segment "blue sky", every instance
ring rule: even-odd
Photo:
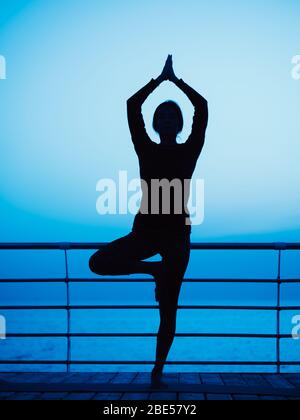
[[[300,53],[298,26],[300,4],[296,1],[167,1],[57,1],[13,1],[0,1],[0,54],[6,58],[8,79],[0,81],[1,164],[0,177],[1,241],[106,241],[128,232],[134,216],[100,216],[96,211],[96,183],[101,177],[117,179],[119,170],[127,170],[130,177],[138,177],[138,162],[131,143],[126,117],[126,99],[153,77],[158,77],[168,53],[173,53],[174,71],[209,100],[210,116],[205,145],[194,175],[205,180],[205,219],[202,225],[193,227],[193,240],[271,240],[298,241],[300,236],[299,123],[299,104],[300,82],[291,77],[292,57]],[[194,109],[183,94],[171,83],[167,82],[150,96],[143,108],[148,133],[154,140],[158,140],[150,124],[155,107],[166,98],[175,99],[182,107],[185,123],[181,141],[188,137]]]

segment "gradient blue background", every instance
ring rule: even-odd
[[[153,77],[158,77],[168,53],[173,53],[175,72],[209,100],[210,116],[206,142],[194,176],[205,179],[205,222],[194,228],[193,240],[298,240],[300,227],[299,132],[299,99],[300,83],[291,78],[291,58],[299,53],[298,19],[300,7],[299,1],[158,1],[60,1],[1,1],[0,16],[0,53],[7,59],[7,80],[0,82],[1,161],[0,176],[1,241],[110,240],[120,233],[127,233],[134,215],[115,217],[99,216],[96,211],[96,183],[101,177],[117,179],[119,170],[128,170],[129,177],[138,177],[138,162],[131,144],[126,115],[126,99]],[[177,99],[184,111],[185,127],[180,140],[185,141],[189,133],[193,110],[188,100],[173,84],[166,82],[145,102],[144,111],[148,131],[153,140],[158,139],[151,127],[151,117],[156,106],[166,98]]]
[[[300,226],[299,133],[299,104],[300,82],[292,78],[291,58],[299,53],[299,24],[300,2],[295,0],[237,1],[214,0],[210,1],[151,1],[39,0],[23,1],[0,1],[0,52],[7,60],[7,80],[0,80],[0,186],[1,242],[27,241],[109,241],[130,231],[133,216],[99,216],[96,211],[96,183],[101,177],[117,179],[119,170],[127,170],[130,177],[138,177],[138,163],[130,138],[126,116],[126,99],[161,71],[168,54],[172,52],[175,72],[209,100],[210,116],[205,145],[194,176],[205,180],[205,219],[202,225],[193,227],[193,241],[299,241]],[[208,253],[193,253],[187,276],[276,277],[276,253]],[[220,287],[184,285],[181,303],[197,303],[275,304],[275,286]],[[188,320],[183,312],[179,316],[179,331],[248,331],[275,332],[275,314],[246,314],[237,318],[237,314],[201,315],[192,314]],[[20,276],[62,277],[64,270],[62,253],[20,253],[1,252],[1,277]],[[94,299],[112,303],[137,302],[153,303],[153,287],[141,283],[133,297],[127,290],[111,284],[103,290],[88,283],[82,291],[77,284],[72,291],[73,302],[92,303]],[[0,303],[27,303],[65,302],[64,286],[1,285]],[[171,83],[166,82],[150,96],[143,108],[148,133],[154,140],[158,139],[151,126],[151,119],[156,106],[165,99],[174,99],[182,106],[185,124],[181,142],[189,136],[194,109],[185,96]],[[224,358],[273,358],[276,341],[258,344],[256,340],[233,342],[213,341],[205,347],[206,354],[221,349]],[[20,322],[19,313],[7,313],[9,331],[65,329],[65,313],[31,314],[27,311]],[[65,343],[63,339],[45,343],[33,351],[32,339],[27,346],[7,339],[2,357],[34,357],[38,355],[60,357]],[[137,313],[127,325],[115,323],[116,330],[153,330],[157,328],[158,314],[150,310],[148,319]],[[94,325],[91,311],[85,318],[74,313],[73,328],[87,331],[112,328],[112,314],[98,320],[108,323]],[[89,276],[86,263],[90,253],[71,253],[70,267],[74,276]],[[299,276],[299,252],[284,256],[283,268],[285,276]],[[285,303],[298,303],[299,288],[292,286],[284,290]],[[299,347],[298,342],[291,342],[285,350],[290,360],[295,360]],[[142,358],[153,358],[154,339],[150,347],[140,342]],[[74,347],[85,358],[95,346],[82,341],[84,348]],[[283,332],[290,332],[292,313],[282,320]],[[182,354],[177,346],[177,358],[185,358],[187,345],[185,340]],[[226,326],[218,320],[227,316]],[[202,357],[198,350],[190,357]],[[142,318],[144,325],[135,324]],[[12,263],[17,254],[18,263]]]

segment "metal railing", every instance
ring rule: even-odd
[[[71,310],[106,309],[153,309],[159,307],[155,305],[70,305],[70,283],[91,282],[153,282],[153,279],[146,279],[128,278],[124,279],[103,277],[85,279],[79,278],[69,278],[68,251],[73,250],[89,250],[100,249],[106,243],[0,243],[0,250],[60,250],[64,251],[65,273],[64,278],[46,279],[0,279],[0,283],[53,283],[64,282],[66,286],[66,305],[15,305],[0,306],[0,310],[45,310],[54,309],[67,311],[67,333],[7,333],[7,337],[23,338],[28,337],[34,338],[43,337],[58,337],[67,339],[67,354],[65,360],[0,360],[0,366],[5,364],[46,365],[65,365],[68,372],[71,365],[104,365],[109,364],[116,365],[120,364],[137,365],[153,364],[153,361],[142,361],[122,360],[118,361],[96,360],[71,360],[71,338],[76,337],[155,337],[157,333],[71,333]],[[300,311],[300,306],[281,306],[281,286],[285,283],[300,283],[300,279],[281,279],[281,259],[283,251],[292,250],[300,250],[300,243],[191,243],[191,250],[272,250],[278,253],[277,264],[277,277],[270,279],[238,279],[222,278],[208,279],[202,278],[184,279],[184,282],[199,283],[257,283],[276,284],[277,302],[276,306],[231,306],[209,305],[178,305],[178,309],[224,310],[271,311],[276,311],[276,334],[255,334],[195,333],[176,333],[176,337],[228,338],[253,338],[276,339],[276,361],[200,361],[167,361],[166,364],[177,365],[256,366],[276,366],[276,371],[280,374],[282,366],[300,366],[300,361],[288,362],[281,361],[280,352],[280,344],[282,339],[291,339],[291,334],[280,334],[280,315],[282,311]]]

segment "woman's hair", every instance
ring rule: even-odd
[[[179,106],[175,101],[169,100],[160,104],[156,109],[153,117],[153,121],[152,125],[155,132],[159,132],[157,130],[157,121],[158,115],[161,109],[167,106],[173,108],[177,114],[179,122],[179,129],[177,134],[181,132],[183,128],[183,117],[182,112]]]

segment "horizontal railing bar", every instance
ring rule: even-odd
[[[40,337],[55,338],[62,338],[73,337],[77,338],[94,337],[136,337],[156,337],[158,333],[69,333],[71,334],[63,333],[7,333],[6,336],[8,338],[36,338]],[[187,337],[219,338],[264,338],[273,339],[277,338],[282,339],[288,339],[292,338],[292,334],[253,334],[241,334],[235,333],[231,334],[219,333],[176,333],[175,336],[180,338]]]
[[[106,283],[110,282],[115,283],[153,283],[154,279],[152,278],[110,278],[100,277],[98,278],[69,278],[68,281],[70,283]],[[188,278],[183,280],[183,283],[246,283],[277,284],[279,280],[275,279],[224,279],[211,278],[213,279],[205,278]],[[43,278],[31,279],[16,279],[0,279],[0,283],[66,283],[66,278],[47,279]],[[300,279],[282,279],[279,283],[300,283]]]
[[[287,243],[276,242],[256,243],[243,242],[237,243],[223,243],[219,242],[215,243],[197,243],[195,242],[191,244],[191,249],[196,250],[204,249],[211,250],[213,249],[218,250],[268,250],[300,250],[300,243],[287,242]],[[59,243],[43,243],[0,243],[0,250],[76,250],[89,250],[98,249],[106,245],[106,242],[94,243],[69,243],[65,242]]]
[[[4,360],[0,360],[0,364],[14,364],[37,365],[41,364],[58,365],[67,365],[65,364],[74,365],[116,365],[120,364],[129,365],[144,365],[148,364],[153,365],[155,361],[118,361],[96,360],[88,361],[84,360],[82,361],[76,360],[67,362],[66,360]],[[253,366],[259,365],[264,366],[276,366],[279,364],[276,362],[264,361],[251,362],[243,361],[166,361],[165,364],[168,365],[199,365],[238,366],[238,365]],[[280,366],[296,366],[300,365],[300,361],[295,362],[279,362]]]
[[[17,306],[0,306],[0,310],[66,310],[82,310],[113,309],[117,309],[121,310],[126,309],[153,309],[160,307],[157,305],[94,305],[84,306],[72,305],[68,306],[64,305],[58,306],[38,306],[34,305],[34,306],[29,305],[23,306],[19,305]],[[219,306],[215,305],[211,306],[191,305],[188,306],[184,305],[179,305],[177,309],[184,309],[217,310],[258,310],[273,311],[300,310],[300,306],[280,306],[282,307],[274,306]]]

